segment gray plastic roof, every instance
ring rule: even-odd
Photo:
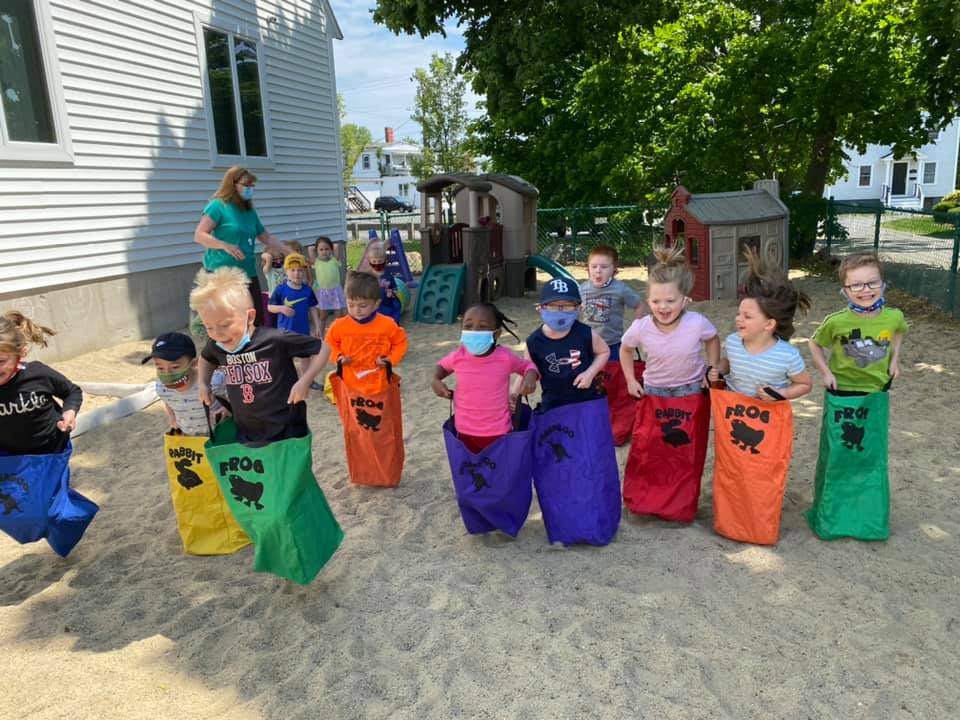
[[[521,178],[512,175],[494,174],[477,175],[470,173],[448,173],[434,175],[417,183],[417,190],[421,192],[438,192],[451,185],[468,188],[477,192],[488,193],[492,190],[492,182],[524,195],[536,198],[539,194],[538,189]]]
[[[790,213],[783,203],[765,190],[749,190],[732,192],[697,194],[691,195],[685,209],[704,224],[715,225],[732,225],[750,222],[766,221],[788,217]]]

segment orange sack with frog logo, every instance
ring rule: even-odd
[[[344,366],[338,365],[337,373],[330,377],[337,408],[343,426],[345,449],[351,481],[355,484],[388,487],[399,485],[405,459],[400,388],[400,378],[392,372],[392,368],[389,364],[385,367],[372,369],[366,372],[386,375],[386,382],[379,391],[371,392],[351,388],[343,379]]]
[[[792,451],[793,415],[789,401],[763,401],[726,390],[710,389],[714,426],[715,448],[713,486],[714,530],[719,534],[738,541],[764,545],[776,544],[779,538],[783,498]]]

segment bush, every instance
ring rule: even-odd
[[[956,207],[952,207],[946,211],[948,216],[951,216],[951,219],[960,219],[960,206]]]
[[[951,203],[954,207],[960,205],[960,190],[954,190],[946,195],[941,202]]]
[[[946,212],[955,207],[953,203],[942,200],[934,205],[932,209],[935,212]]]

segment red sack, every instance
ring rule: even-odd
[[[350,478],[353,484],[392,487],[399,485],[405,458],[405,451],[403,438],[400,379],[389,367],[385,370],[388,380],[386,388],[378,393],[361,392],[347,385],[342,376],[341,368],[330,377],[337,408],[343,426],[345,447]]]
[[[601,372],[602,383],[607,395],[608,409],[615,447],[626,443],[630,438],[633,430],[636,411],[637,399],[629,395],[626,380],[619,359],[608,361]],[[635,376],[641,383],[645,365],[642,360],[638,359],[634,361]]]
[[[638,401],[632,439],[632,444],[625,469],[623,490],[625,504],[633,513],[654,515],[673,521],[692,522],[696,515],[707,446],[710,416],[710,401],[706,391],[683,397],[666,397],[646,395]]]

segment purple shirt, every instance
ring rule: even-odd
[[[645,356],[646,367],[643,377],[644,383],[656,387],[675,387],[699,382],[703,378],[706,368],[702,350],[703,343],[717,335],[716,329],[709,320],[697,312],[685,311],[672,332],[664,332],[657,327],[650,315],[634,321],[622,338],[623,345],[642,348]]]

